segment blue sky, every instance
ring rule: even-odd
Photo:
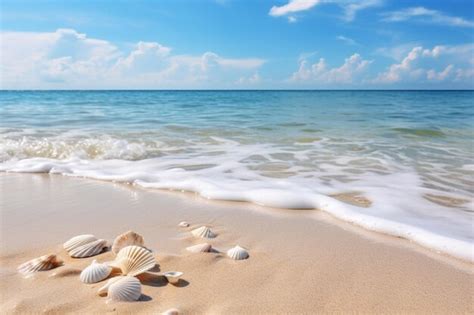
[[[79,89],[83,88],[178,89],[333,89],[377,89],[422,88],[431,89],[474,88],[474,2],[457,0],[446,1],[346,0],[282,0],[254,1],[224,0],[104,1],[13,1],[3,0],[1,4],[0,83],[2,89]]]

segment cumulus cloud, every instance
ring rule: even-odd
[[[349,22],[353,21],[358,11],[381,5],[383,0],[289,0],[289,3],[279,6],[273,6],[270,10],[268,15],[276,17],[292,15],[288,17],[289,22],[293,23],[297,21],[297,20],[294,14],[305,11],[309,10],[314,7],[320,4],[335,4],[341,7],[344,13],[343,19]]]
[[[449,80],[456,81],[464,79],[473,79],[473,64],[474,44],[453,46],[437,45],[430,49],[419,46],[413,47],[402,60],[389,66],[387,70],[379,74],[374,81],[374,83],[382,83],[386,84],[400,82],[410,82],[414,80],[421,81],[444,81]]]
[[[355,79],[359,79],[360,75],[364,73],[372,62],[368,60],[364,60],[359,54],[355,53],[344,61],[344,62],[341,66],[332,68],[328,66],[324,58],[320,58],[318,62],[310,65],[307,59],[301,59],[299,63],[299,69],[291,76],[290,81],[295,82],[316,82],[322,84],[349,84],[356,83]]]
[[[242,76],[250,76],[264,64],[265,60],[257,58],[227,58],[212,52],[205,52],[201,55],[183,55],[173,54],[170,48],[155,42],[139,42],[129,50],[120,49],[109,41],[91,38],[74,30],[68,29],[59,29],[54,32],[37,33],[19,32],[2,32],[0,44],[0,68],[2,72],[0,79],[0,88],[187,88],[223,85],[227,82],[234,82]]]
[[[409,20],[413,20],[420,21],[433,24],[445,25],[459,27],[467,27],[471,28],[474,27],[474,21],[468,20],[461,17],[451,16],[447,15],[442,12],[436,10],[428,9],[424,7],[412,7],[401,10],[383,13],[383,21],[390,22],[401,22]]]

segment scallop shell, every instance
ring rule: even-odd
[[[145,272],[155,267],[156,263],[153,254],[148,250],[142,247],[133,245],[122,248],[117,255],[115,265],[119,267],[124,275],[135,276]]]
[[[144,240],[142,236],[135,232],[131,231],[128,231],[118,236],[114,241],[112,247],[112,251],[115,255],[116,254],[123,248],[127,246],[134,245],[140,246],[144,247]]]
[[[232,248],[227,251],[227,255],[231,258],[235,260],[240,260],[247,259],[249,256],[248,251],[238,245]]]
[[[114,301],[136,301],[140,298],[141,294],[141,283],[137,278],[129,276],[125,276],[110,284],[108,288],[108,296],[109,300]]]
[[[81,272],[80,276],[80,280],[84,283],[95,283],[103,280],[107,278],[110,274],[113,268],[103,263],[99,263],[98,264],[96,260],[93,260],[93,262]]]
[[[55,268],[59,266],[63,263],[55,254],[49,254],[51,255],[46,255],[33,259],[18,266],[17,270],[22,274],[27,275],[35,272],[49,270]]]
[[[204,238],[215,238],[217,235],[213,232],[212,232],[210,228],[206,226],[202,226],[202,227],[192,230],[191,232],[195,237]]]
[[[180,227],[189,227],[190,224],[188,222],[184,221],[181,222],[177,225]]]
[[[118,277],[113,277],[108,280],[105,285],[98,289],[97,293],[101,296],[106,295],[107,295],[108,289],[112,284],[121,279],[125,277],[126,276],[116,276]]]
[[[97,239],[94,235],[88,234],[84,234],[86,235],[80,235],[73,237],[67,241],[63,244],[64,249],[69,252],[74,249],[81,246],[92,242],[97,240]]]
[[[169,283],[173,284],[177,284],[178,283],[180,278],[183,274],[183,272],[173,271],[169,271],[171,272],[167,272],[163,273],[163,276],[165,276]]]
[[[192,253],[210,252],[212,250],[212,246],[210,244],[206,243],[201,243],[203,244],[199,244],[191,246],[186,248],[186,250]]]
[[[69,252],[69,255],[74,258],[83,258],[87,257],[94,256],[102,252],[107,246],[107,241],[102,239],[101,239],[94,241],[75,248]]]

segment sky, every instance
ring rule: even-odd
[[[474,89],[474,1],[470,0],[255,0],[164,0],[160,1],[82,0],[58,1],[28,0],[1,0],[0,5],[0,89]]]

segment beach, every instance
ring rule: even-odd
[[[229,202],[209,200],[192,193],[142,188],[124,184],[46,174],[22,174],[2,173],[0,177],[1,201],[1,313],[13,314],[36,313],[159,313],[175,307],[182,314],[229,314],[348,313],[471,313],[473,303],[473,271],[471,263],[431,251],[405,239],[368,231],[337,219],[319,210],[289,210],[264,207],[244,202]],[[158,267],[149,274],[139,276],[142,283],[142,295],[139,301],[131,303],[105,303],[105,298],[96,295],[101,283],[89,285],[80,282],[78,273],[95,259],[101,262],[110,261],[115,256],[109,251],[93,257],[81,259],[70,258],[61,245],[72,236],[90,233],[112,242],[116,236],[129,230],[140,233],[156,258]],[[18,264],[47,253],[56,253],[64,262],[63,266],[24,278],[16,270]],[[217,252],[192,254],[184,248],[203,241],[190,236],[190,229],[206,224],[219,235],[209,241]],[[225,255],[226,250],[238,244],[249,250],[250,258],[236,262]],[[167,283],[155,274],[170,270],[183,272],[182,281],[176,286]],[[187,229],[177,226],[183,219],[191,224]]]

